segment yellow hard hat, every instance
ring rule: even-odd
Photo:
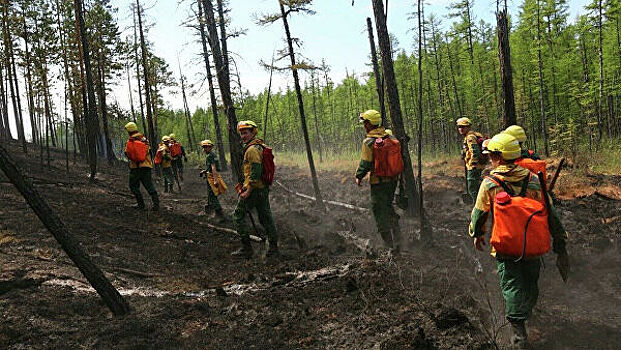
[[[212,141],[210,140],[204,140],[200,142],[200,145],[201,147],[212,146],[214,145]]]
[[[521,149],[518,140],[514,137],[506,133],[500,133],[491,138],[487,146],[487,153],[501,153],[504,160],[515,160],[521,156]]]
[[[171,140],[176,140],[176,135],[173,133],[172,132],[169,136]]]
[[[360,122],[363,123],[364,121],[368,121],[371,125],[377,126],[381,125],[382,120],[381,115],[378,111],[374,110],[368,110],[360,114]]]
[[[519,141],[517,142],[525,142],[527,139],[525,132],[525,131],[521,126],[515,125],[510,125],[504,132],[514,137]]]
[[[171,140],[172,139],[168,136],[163,136],[162,138],[162,142],[167,142]]]
[[[258,127],[256,123],[250,120],[244,120],[246,121],[242,121],[238,122],[237,127],[238,132],[242,130],[243,129],[257,129]]]
[[[130,122],[125,125],[125,129],[130,133],[138,131],[138,127],[137,127],[136,123],[132,122]]]
[[[472,124],[471,120],[468,118],[466,117],[462,117],[456,120],[456,125],[459,126],[471,126]]]
[[[387,129],[385,130],[386,134],[387,134],[391,136],[393,135],[393,133],[391,129]]]

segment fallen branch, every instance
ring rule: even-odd
[[[118,267],[114,267],[113,270],[133,275],[140,277],[146,278],[161,277],[161,274],[150,273],[133,270],[125,268]]]
[[[349,209],[358,211],[367,212],[369,211],[369,209],[356,206],[346,203],[335,201],[323,200],[324,203]],[[317,201],[315,197],[301,193],[293,191],[287,188],[281,183],[278,181],[274,181],[275,183],[287,192],[291,194],[308,200]]]
[[[206,226],[215,231],[232,234],[239,236],[236,230],[231,229],[217,226],[207,223],[205,223]],[[263,239],[259,237],[254,235],[249,236],[252,241],[259,242],[263,242],[264,240]]]
[[[364,253],[368,257],[374,256],[374,252],[370,244],[370,239],[363,239],[355,235],[351,232],[347,231],[337,231],[336,233],[343,238],[350,242],[356,247]]]

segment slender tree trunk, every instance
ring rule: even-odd
[[[102,120],[102,125],[104,134],[107,159],[109,165],[113,165],[116,160],[116,157],[112,146],[112,142],[109,129],[106,96],[105,69],[104,68],[103,57],[100,58],[99,66],[97,70],[99,77],[97,86],[99,98],[99,104],[101,112]]]
[[[447,52],[448,58],[450,71],[451,75],[452,85],[456,103],[458,108],[459,116],[464,116],[463,110],[462,107],[459,96],[458,91],[453,65],[453,61],[451,53],[450,43],[447,36],[446,36]]]
[[[209,53],[207,45],[208,40],[205,31],[205,18],[203,14],[203,0],[198,0],[198,20],[202,46],[203,50],[203,56],[206,70],[209,89],[211,107],[216,137],[216,143],[221,166],[223,171],[227,171],[228,167],[225,155],[224,145],[220,123],[218,115],[218,106],[216,98],[215,91],[209,58]]]
[[[74,0],[77,24],[78,26],[81,45],[81,56],[83,60],[86,79],[86,95],[84,107],[85,111],[87,135],[90,176],[91,181],[95,180],[97,169],[97,151],[96,147],[98,136],[98,121],[95,98],[94,85],[91,68],[89,42],[87,38],[85,24],[83,16],[83,5],[82,0]]]
[[[213,6],[210,0],[203,0],[203,10],[205,11],[208,36],[211,47],[222,99],[227,117],[231,160],[232,176],[234,182],[242,182],[243,176],[241,170],[242,156],[241,140],[236,130],[237,124],[237,119],[234,104],[231,95],[230,82],[230,78],[227,72],[219,42]]]
[[[140,39],[141,52],[144,80],[145,99],[147,119],[148,126],[149,138],[154,144],[157,144],[158,138],[154,126],[152,105],[151,88],[149,80],[149,69],[147,59],[147,51],[142,22],[142,11],[139,0],[136,0],[136,4]],[[151,147],[151,157],[155,157],[156,147]]]
[[[4,57],[11,97],[15,122],[18,135],[18,139],[21,143],[24,136],[20,130],[20,122],[21,106],[19,100],[19,92],[17,84],[17,79],[13,77],[18,73],[14,69],[15,65],[12,62],[13,55],[12,50],[13,43],[12,41],[8,23],[9,16],[8,12],[9,4],[7,0],[2,0],[3,12],[2,20],[3,30],[3,38],[5,53]],[[25,143],[22,143],[23,151],[26,152]]]
[[[314,72],[312,72],[311,77],[311,84],[312,94],[313,108],[314,118],[315,130],[317,137],[317,143],[319,155],[320,162],[323,162],[323,150],[321,142],[321,137],[319,125],[319,117],[317,111],[316,91],[315,78]]]
[[[266,140],[267,134],[268,125],[267,123],[269,110],[269,106],[271,97],[271,91],[273,74],[274,66],[274,55],[273,53],[272,61],[270,67],[270,75],[267,93],[265,110],[263,126],[263,139]]]
[[[31,135],[33,144],[35,144],[37,139],[37,132],[35,123],[34,108],[34,102],[32,84],[31,63],[32,65],[29,46],[29,34],[26,23],[27,8],[25,3],[22,9],[22,19],[24,40],[25,58],[27,101],[28,105],[29,117],[31,125]]]
[[[282,1],[279,1],[280,9],[281,14],[286,36],[291,64],[291,68],[293,76],[300,116],[300,121],[304,139],[308,162],[311,174],[315,195],[317,207],[325,211],[325,205],[320,191],[318,179],[313,157],[304,109],[303,100],[295,57],[293,46],[293,42],[290,31],[286,12]]]
[[[541,126],[544,139],[544,145],[545,155],[549,157],[549,149],[548,132],[547,128],[545,107],[544,96],[544,87],[543,66],[541,50],[541,28],[540,5],[539,0],[535,0],[537,1],[537,52],[538,64],[539,86],[539,96],[540,118]]]
[[[128,63],[126,66],[126,70],[128,86],[128,92],[130,104],[130,111],[132,116],[131,118],[134,123],[136,123],[137,122],[135,110],[133,102],[133,96],[131,84],[130,64]]]
[[[405,185],[406,193],[413,205],[409,206],[408,212],[411,216],[415,216],[420,210],[420,193],[418,193],[408,146],[409,138],[406,134],[400,107],[399,97],[391,52],[390,39],[388,33],[382,0],[371,0],[373,7],[378,38],[382,60],[383,75],[387,91],[387,99],[394,133],[401,143],[403,160],[405,165],[404,169]],[[422,232],[427,229],[431,232],[431,228],[426,225],[421,228],[421,237],[428,235]]]
[[[498,48],[500,65],[501,77],[503,106],[503,124],[502,129],[504,129],[511,125],[517,124],[516,117],[514,97],[512,74],[509,38],[507,15],[504,9],[497,14],[498,42]]]
[[[147,132],[147,127],[145,118],[144,107],[144,103],[142,95],[141,77],[140,70],[140,57],[138,53],[138,39],[137,30],[136,11],[134,7],[132,11],[133,15],[133,19],[134,41],[134,54],[136,69],[136,75],[138,87],[138,92],[140,108],[140,113],[142,126],[144,131]]]
[[[371,18],[367,17],[367,27],[369,38],[371,54],[371,57],[374,74],[376,85],[376,91],[378,96],[380,111],[382,118],[382,123],[385,127],[389,127],[388,120],[386,114],[385,104],[384,97],[384,90],[382,84],[382,78],[380,75],[379,67],[372,25]]]
[[[421,229],[420,233],[422,238],[431,238],[426,236],[428,233],[426,229],[427,224],[425,217],[423,197],[422,174],[422,148],[423,126],[423,111],[422,107],[423,91],[423,77],[422,64],[423,52],[422,48],[423,40],[423,36],[422,31],[424,18],[421,19],[423,8],[423,0],[418,0],[418,9],[417,13],[418,17],[418,78],[418,122],[418,145],[417,149],[418,171],[417,177],[418,189],[418,212],[420,225]]]
[[[597,4],[598,8],[598,15],[597,19],[598,25],[598,49],[599,71],[599,93],[597,109],[598,136],[597,145],[598,148],[601,147],[601,142],[603,134],[602,107],[604,85],[604,79],[603,56],[603,29],[602,27],[603,23],[602,12],[602,0],[598,0]],[[608,123],[608,130],[610,130],[610,126]]]

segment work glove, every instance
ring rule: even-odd
[[[567,252],[564,252],[557,255],[556,264],[558,270],[564,282],[567,282],[569,271],[570,273],[570,267],[569,258]]]

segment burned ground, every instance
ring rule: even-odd
[[[369,213],[329,205],[327,214],[316,210],[311,201],[294,195],[275,185],[270,196],[284,256],[279,262],[267,262],[261,258],[264,248],[255,242],[255,258],[248,261],[234,259],[228,254],[238,246],[235,236],[208,228],[209,219],[202,213],[206,186],[198,176],[198,170],[188,168],[182,194],[161,194],[163,207],[160,213],[134,211],[127,185],[127,171],[123,166],[102,168],[96,183],[88,183],[86,166],[79,162],[66,174],[60,154],[50,168],[40,164],[38,158],[15,153],[16,158],[86,250],[133,306],[131,315],[115,319],[13,187],[2,179],[0,185],[0,313],[0,349],[488,349],[505,348],[509,338],[493,260],[488,254],[475,252],[466,236],[469,210],[459,196],[463,180],[450,172],[438,172],[425,178],[425,202],[434,229],[433,242],[424,246],[417,241],[418,225],[415,220],[401,220],[409,246],[401,256],[394,257],[379,247],[369,256],[356,247],[369,238],[371,247],[381,246]],[[540,300],[528,328],[536,349],[618,349],[621,345],[621,285],[619,243],[621,228],[621,204],[610,192],[621,185],[618,177],[595,175],[592,185],[605,190],[572,196],[566,179],[561,178],[558,191],[564,191],[558,208],[570,237],[569,246],[573,271],[567,284],[563,283],[554,267],[554,255],[546,255],[540,281]],[[320,180],[325,198],[368,208],[368,187],[357,188],[349,172],[320,172]],[[311,195],[312,187],[306,169],[277,168],[277,179],[287,189]],[[227,193],[222,203],[229,213],[234,207],[234,195]]]

